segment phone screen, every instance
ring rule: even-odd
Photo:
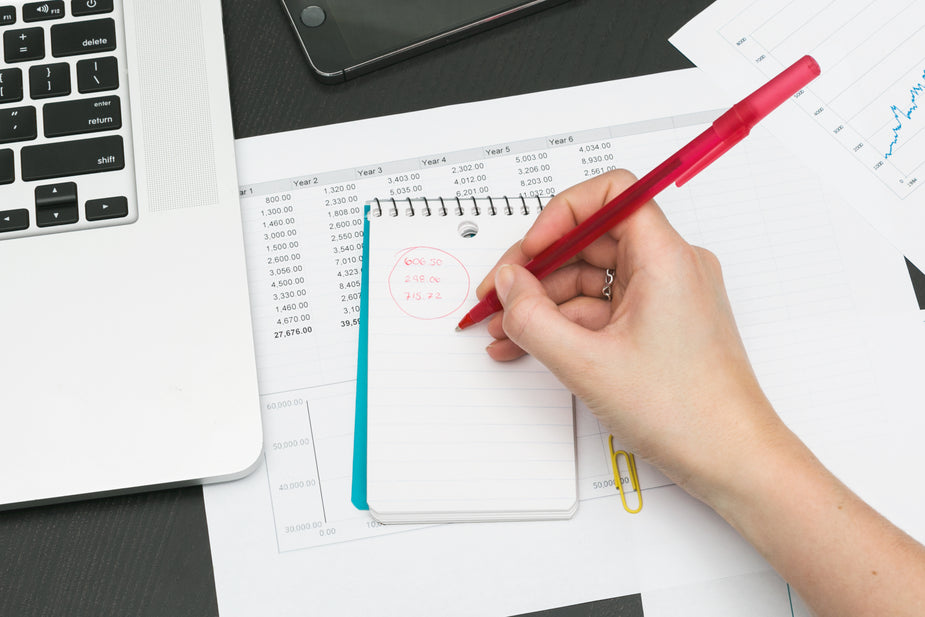
[[[320,80],[336,82],[475,32],[566,0],[283,0],[310,63]],[[311,11],[312,19],[306,20],[305,13]]]
[[[355,58],[375,57],[405,46],[498,14],[523,4],[523,0],[407,0],[329,0],[329,16],[339,28],[345,43]]]

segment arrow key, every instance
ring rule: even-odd
[[[56,184],[37,186],[35,189],[35,202],[37,207],[60,205],[77,205],[77,187],[75,182],[65,182]]]
[[[110,198],[89,200],[85,204],[85,215],[87,221],[94,221],[126,217],[128,214],[128,203],[126,197],[119,196]]]
[[[29,211],[26,209],[16,209],[14,210],[0,211],[0,233],[5,232],[9,232],[23,230],[29,228]]]
[[[77,185],[73,182],[54,184],[35,187],[36,224],[40,227],[77,223],[78,218]]]
[[[38,227],[46,227],[76,223],[78,220],[78,208],[76,202],[72,205],[52,206],[48,206],[36,209],[36,223]]]

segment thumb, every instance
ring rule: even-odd
[[[593,333],[571,321],[559,311],[557,305],[550,299],[542,285],[529,271],[518,265],[504,265],[495,274],[495,288],[504,310],[502,324],[505,334],[521,348],[535,357],[561,378],[565,377],[570,363],[578,361],[581,350],[588,349],[591,343],[588,338]]]

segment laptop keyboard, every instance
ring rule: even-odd
[[[0,61],[0,240],[134,222],[137,217],[129,119],[121,4],[118,0],[54,0],[20,3],[0,0],[0,33],[2,37],[2,57]]]

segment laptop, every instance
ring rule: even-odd
[[[241,477],[254,468],[262,450],[259,401],[232,133],[220,0],[0,0],[0,268],[0,509],[131,491],[209,482]]]

